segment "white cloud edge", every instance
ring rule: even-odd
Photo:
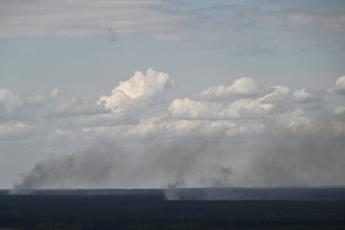
[[[170,77],[165,73],[149,68],[145,73],[138,71],[127,81],[122,81],[114,89],[112,95],[120,90],[127,94],[128,100],[134,100],[137,108],[125,110],[129,107],[124,106],[124,110],[131,116],[137,118],[133,120],[128,120],[124,117],[119,117],[117,111],[107,112],[105,107],[79,99],[67,99],[56,90],[49,96],[39,95],[27,98],[23,98],[7,89],[0,89],[0,119],[0,136],[31,135],[35,129],[40,129],[39,135],[46,135],[48,139],[62,138],[70,136],[78,140],[78,135],[90,138],[122,136],[142,137],[156,135],[223,135],[228,136],[273,133],[269,130],[276,128],[294,133],[311,134],[322,130],[319,125],[321,117],[316,116],[310,111],[304,111],[302,106],[287,107],[289,101],[291,102],[315,99],[314,92],[304,88],[297,89],[291,92],[287,86],[274,86],[266,88],[258,87],[256,83],[248,92],[234,98],[224,100],[224,97],[215,97],[210,101],[198,96],[194,98],[177,98],[171,101],[170,105],[160,113],[152,113],[145,117],[141,116],[142,110],[150,110],[155,107],[155,103],[163,94],[172,81]],[[69,128],[61,127],[57,124],[45,127],[40,118],[40,111],[35,110],[37,102],[40,107],[53,106],[50,113],[56,117],[66,119],[73,125]],[[339,106],[332,112],[339,117],[332,117],[332,113],[326,115],[328,122],[327,132],[341,135],[345,133],[343,121],[340,117],[345,111],[343,106]],[[21,117],[16,118],[16,112],[29,111],[31,107],[32,112],[30,121],[35,122],[31,124]],[[339,77],[334,86],[339,86]],[[10,114],[12,119],[3,117]],[[287,108],[278,110],[282,106]],[[44,118],[49,122],[51,118]],[[136,101],[139,97],[144,99]]]

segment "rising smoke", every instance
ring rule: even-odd
[[[279,137],[268,136],[264,137],[255,137],[245,140],[241,138],[221,138],[189,137],[170,139],[153,138],[133,141],[130,146],[118,143],[106,143],[98,144],[87,150],[60,158],[53,158],[37,163],[29,173],[25,175],[21,182],[17,183],[14,188],[19,189],[48,188],[145,188],[156,187],[160,188],[191,187],[234,187],[243,186],[247,187],[268,186],[324,186],[343,185],[345,181],[344,177],[345,171],[345,143],[341,137],[327,137],[315,135],[306,137],[283,136]]]

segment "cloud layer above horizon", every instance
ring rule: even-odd
[[[0,89],[0,132],[1,142],[24,143],[32,145],[49,144],[75,145],[80,147],[74,153],[56,154],[49,153],[16,183],[15,188],[115,187],[165,187],[171,184],[185,187],[216,186],[252,186],[335,185],[344,184],[345,141],[345,104],[340,104],[330,107],[328,101],[332,101],[334,97],[344,97],[344,75],[322,89],[290,88],[284,85],[263,86],[250,77],[241,77],[234,81],[204,89],[198,94],[183,98],[169,98],[169,91],[174,91],[173,78],[166,73],[149,68],[146,72],[136,71],[130,79],[119,82],[107,96],[101,96],[92,102],[82,98],[69,98],[57,89],[53,90],[50,95],[34,95],[26,98],[8,89]]]

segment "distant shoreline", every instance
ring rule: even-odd
[[[136,197],[136,199],[145,198],[160,200],[164,199],[167,200],[290,200],[294,201],[323,200],[345,200],[345,187],[298,187],[250,188],[242,188],[238,187],[228,188],[176,188],[171,187],[164,189],[155,188],[147,189],[112,189],[108,188],[104,189],[88,189],[84,188],[76,189],[34,189],[0,190],[0,195],[29,195],[52,196],[110,196],[122,198],[123,197]]]

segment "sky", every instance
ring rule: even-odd
[[[0,188],[131,188],[175,186],[179,187],[278,186],[345,186],[345,56],[345,2],[341,0],[217,0],[213,1],[199,0],[30,0],[0,1]]]

